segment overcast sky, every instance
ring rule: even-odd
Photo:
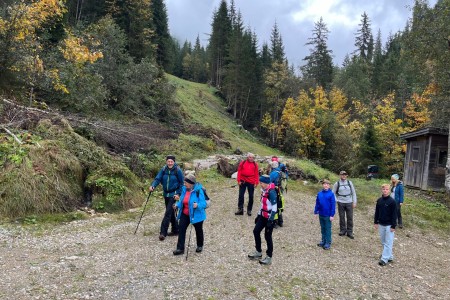
[[[361,15],[366,12],[371,22],[372,32],[375,38],[379,28],[381,32],[383,46],[388,35],[404,29],[406,22],[412,15],[413,0],[235,0],[236,9],[241,12],[245,26],[256,32],[260,46],[265,40],[270,46],[270,34],[276,21],[283,40],[286,55],[290,63],[297,67],[304,64],[303,58],[309,54],[309,46],[305,46],[312,33],[315,23],[322,17],[329,30],[328,45],[329,49],[333,51],[333,63],[341,65],[345,55],[354,51],[355,35],[361,22]],[[211,31],[211,25],[213,13],[219,6],[222,0],[165,0],[169,21],[169,28],[172,35],[183,43],[186,40],[194,43],[198,34],[203,47],[208,43],[208,35]],[[428,0],[430,6],[434,6],[437,0]],[[227,0],[228,8],[231,2]]]

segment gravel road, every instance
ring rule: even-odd
[[[0,299],[450,299],[450,264],[449,237],[405,225],[404,229],[397,231],[394,246],[395,262],[381,268],[377,263],[381,250],[378,235],[372,227],[373,208],[363,209],[357,208],[355,212],[355,240],[337,236],[337,217],[333,225],[333,244],[331,250],[326,251],[316,246],[320,238],[320,224],[312,214],[315,198],[300,192],[289,191],[286,203],[285,226],[274,230],[274,252],[272,265],[266,267],[247,259],[247,254],[254,249],[253,234],[254,216],[234,216],[237,203],[237,189],[225,188],[233,184],[231,180],[221,187],[207,188],[213,205],[207,210],[208,218],[205,223],[205,245],[203,253],[195,253],[195,230],[192,231],[191,249],[187,262],[185,256],[172,256],[177,237],[169,237],[164,241],[157,240],[163,211],[162,200],[152,196],[153,206],[147,210],[136,235],[133,234],[140,215],[139,211],[126,215],[98,215],[87,220],[73,222],[45,229],[7,224],[0,225],[0,260],[1,270]]]

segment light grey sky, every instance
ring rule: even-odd
[[[303,58],[309,54],[309,46],[305,46],[312,33],[315,23],[322,17],[329,30],[328,45],[329,49],[333,51],[333,63],[341,65],[346,54],[352,53],[355,49],[355,35],[361,22],[361,15],[366,12],[371,22],[372,32],[375,38],[379,28],[381,32],[383,46],[389,34],[404,29],[406,22],[412,15],[413,0],[235,0],[236,9],[241,12],[245,26],[256,32],[260,47],[265,40],[270,46],[270,36],[274,23],[277,22],[283,41],[286,55],[290,64],[294,64],[296,68],[304,63]],[[169,21],[169,28],[172,35],[182,43],[186,40],[194,43],[198,34],[204,47],[208,42],[208,35],[211,31],[211,26],[213,11],[219,7],[221,0],[165,0]],[[434,6],[437,0],[428,0],[430,6]],[[232,1],[227,0],[228,8]]]

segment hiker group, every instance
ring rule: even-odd
[[[277,156],[273,156],[267,168],[263,171],[259,167],[254,154],[248,153],[246,159],[239,163],[237,171],[237,185],[239,186],[238,207],[235,215],[240,216],[246,214],[252,216],[255,189],[259,184],[261,188],[260,202],[256,214],[253,232],[255,243],[255,250],[248,255],[249,259],[257,260],[264,265],[271,264],[273,253],[273,246],[272,233],[274,228],[283,227],[283,213],[285,206],[285,195],[287,191],[288,171],[286,165],[280,162]],[[197,180],[193,173],[184,174],[175,161],[175,156],[169,154],[166,158],[166,165],[160,170],[149,188],[150,193],[161,183],[165,202],[165,211],[160,229],[159,238],[162,242],[168,236],[178,236],[178,240],[174,255],[181,255],[185,253],[185,242],[187,229],[192,223],[188,244],[189,251],[191,231],[195,227],[196,237],[196,253],[203,252],[204,242],[203,223],[206,218],[206,211],[210,201],[205,189]],[[321,240],[317,245],[326,250],[330,249],[332,244],[331,229],[337,203],[339,218],[339,236],[346,236],[353,240],[353,210],[357,204],[356,190],[352,182],[347,179],[348,175],[346,171],[340,171],[340,179],[331,187],[330,181],[326,179],[322,180],[323,189],[317,194],[314,214],[318,216],[321,229]],[[403,200],[403,187],[398,175],[394,174],[391,179],[392,186],[386,184],[382,186],[382,195],[377,202],[374,218],[374,227],[378,229],[383,249],[379,264],[383,266],[394,260],[392,252],[395,230],[397,223],[402,229],[401,207]],[[262,258],[261,234],[263,230],[267,246],[266,257]],[[244,198],[247,190],[248,196],[248,203],[244,212]]]
[[[325,250],[329,250],[332,244],[331,225],[334,219],[336,203],[337,203],[339,218],[339,236],[346,236],[353,240],[353,210],[356,206],[357,200],[355,188],[352,182],[346,178],[348,175],[346,171],[341,171],[339,180],[334,184],[332,189],[330,189],[331,183],[326,179],[322,180],[323,189],[317,194],[314,212],[319,218],[321,230],[321,240],[317,245]],[[381,187],[381,196],[376,203],[374,218],[374,227],[379,233],[380,239],[383,249],[378,262],[379,266],[384,266],[388,263],[394,261],[393,250],[393,246],[395,229],[398,223],[399,228],[403,228],[401,213],[401,208],[404,198],[403,186],[398,174],[391,175],[391,184],[383,184]]]

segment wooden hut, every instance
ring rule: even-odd
[[[405,158],[403,182],[405,186],[426,190],[441,191],[445,190],[446,166],[449,148],[448,136],[449,134],[447,129],[433,128],[429,127],[400,135],[402,139],[406,140],[407,145],[407,149]]]

